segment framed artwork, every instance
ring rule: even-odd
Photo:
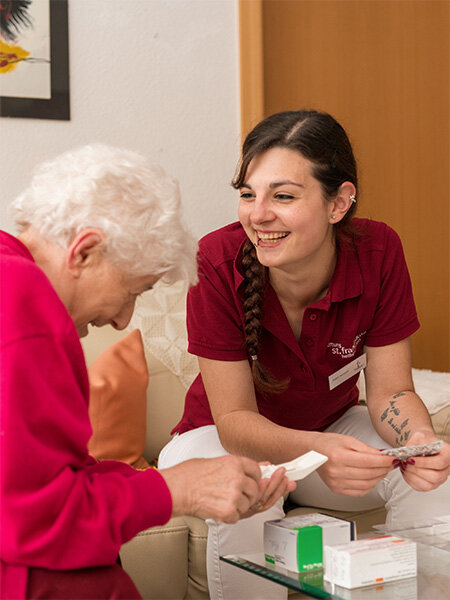
[[[0,117],[11,117],[70,120],[68,31],[68,0],[0,0]]]

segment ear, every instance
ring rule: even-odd
[[[353,183],[349,182],[344,182],[339,188],[335,198],[329,202],[329,219],[331,224],[334,224],[340,221],[345,215],[356,198],[356,189]]]
[[[99,254],[103,249],[105,242],[105,234],[101,229],[95,228],[86,228],[77,234],[70,243],[66,252],[66,263],[68,268],[75,277],[79,277],[83,269],[93,264],[98,260]]]

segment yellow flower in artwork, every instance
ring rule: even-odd
[[[30,53],[19,46],[7,42],[0,38],[0,73],[5,73],[11,71],[17,68],[21,61],[26,60]]]

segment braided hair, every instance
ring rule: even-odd
[[[251,241],[247,239],[243,247],[242,260],[242,265],[244,277],[244,320],[246,349],[251,359],[252,375],[256,387],[263,393],[278,393],[284,391],[287,386],[287,381],[280,382],[274,378],[268,370],[261,363],[258,358],[259,349],[263,298],[268,270],[258,261],[255,248]]]
[[[331,199],[336,195],[342,183],[349,181],[358,187],[356,163],[348,136],[342,126],[329,114],[313,110],[282,111],[268,117],[256,125],[246,138],[243,145],[242,156],[232,183],[235,189],[241,188],[244,182],[249,164],[257,156],[274,147],[286,148],[298,152],[312,163],[312,173],[321,185],[324,198]],[[264,292],[267,278],[266,269],[259,261],[253,244],[248,239],[243,247],[242,266],[244,277],[244,320],[247,352],[252,360],[252,372],[255,385],[259,390],[268,393],[278,393],[286,389],[288,381],[281,382],[275,379],[259,361],[258,354],[260,344],[261,320]],[[356,211],[356,205],[353,201],[345,216],[332,227],[336,237],[341,243],[351,242],[362,234],[352,225],[351,220]]]

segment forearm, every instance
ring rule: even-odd
[[[311,450],[316,438],[321,435],[320,432],[296,430],[280,426],[272,422],[262,415],[256,412],[245,410],[237,410],[220,417],[216,422],[222,444],[227,451],[233,454],[244,455],[259,461],[267,460],[274,464],[285,462]]]
[[[374,426],[378,433],[386,442],[395,447],[406,445],[414,434],[421,432],[424,437],[424,441],[430,439],[436,439],[429,414],[425,406],[418,396],[413,391],[404,391],[385,398],[373,402],[369,397],[368,402],[369,412]]]

